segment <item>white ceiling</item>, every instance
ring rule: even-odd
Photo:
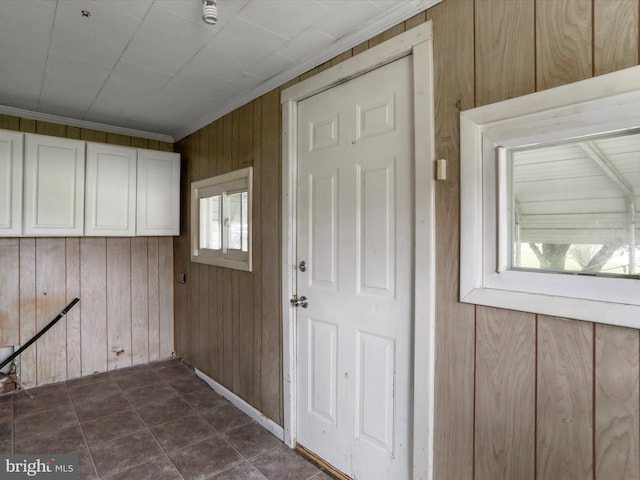
[[[202,0],[0,0],[0,113],[5,113],[169,141],[176,141],[239,106],[440,1],[436,0],[218,0],[219,21],[214,27],[201,21]],[[83,17],[82,9],[91,13]]]

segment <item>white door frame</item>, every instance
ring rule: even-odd
[[[414,110],[415,206],[414,230],[413,361],[413,480],[431,480],[433,471],[433,448],[435,360],[435,285],[434,140],[432,26],[430,20],[383,43],[282,91],[282,191],[282,275],[284,410],[284,443],[293,448],[296,444],[296,309],[290,305],[291,296],[296,293],[297,183],[297,116],[298,102],[350,79],[412,53]]]

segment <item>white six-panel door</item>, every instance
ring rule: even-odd
[[[297,308],[297,441],[351,477],[366,480],[409,479],[411,468],[411,391],[413,276],[413,138],[412,75],[410,58],[403,58],[303,101],[298,106],[298,136],[297,261],[306,263],[306,271],[297,270],[297,295],[308,297],[308,308]]]

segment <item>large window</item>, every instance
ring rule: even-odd
[[[640,328],[640,170],[640,66],[467,111],[461,113],[461,301],[546,314]]]
[[[251,271],[251,209],[252,167],[191,183],[191,261],[237,269]]]

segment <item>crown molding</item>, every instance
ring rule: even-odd
[[[89,129],[118,134],[142,138],[170,143],[175,143],[174,137],[170,135],[156,133],[94,122],[76,119],[55,115],[16,108],[8,106],[0,105],[0,114],[4,114],[28,119],[54,123],[63,125]]]

